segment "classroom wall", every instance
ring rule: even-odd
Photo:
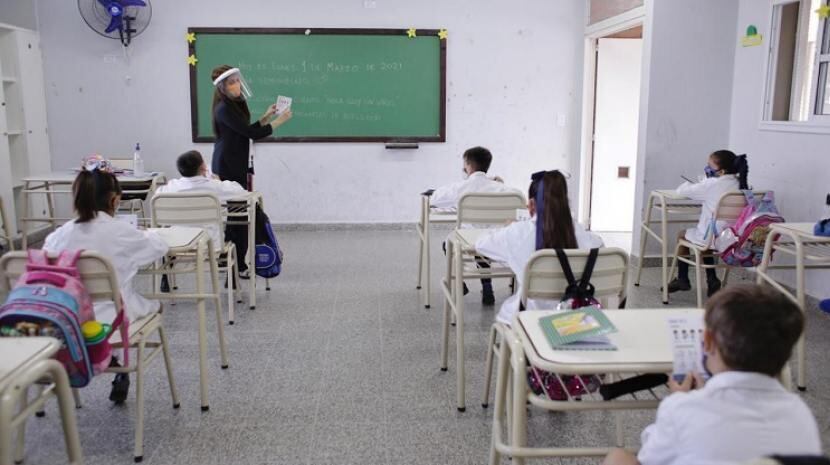
[[[0,24],[5,24],[33,30],[37,29],[37,20],[35,12],[35,7],[34,0],[0,0]]]
[[[645,4],[647,17],[644,32],[643,85],[641,96],[638,160],[638,174],[634,223],[633,254],[639,255],[640,223],[649,192],[656,189],[677,187],[682,182],[680,175],[694,177],[701,173],[709,154],[715,149],[729,146],[732,76],[736,40],[737,2],[714,0],[683,1],[679,0],[647,0]],[[651,240],[645,254],[658,254],[660,248]]]
[[[382,144],[261,144],[257,146],[257,189],[264,193],[267,209],[275,223],[320,222],[414,222],[418,216],[418,192],[461,178],[461,152],[472,145],[485,145],[494,152],[495,160],[491,172],[502,175],[509,183],[525,190],[531,173],[540,169],[565,169],[577,174],[582,66],[582,38],[586,6],[584,0],[526,0],[520,8],[494,0],[441,1],[373,0],[369,1],[311,0],[299,4],[285,0],[228,2],[217,0],[154,2],[151,26],[129,46],[127,60],[117,42],[100,37],[84,25],[74,1],[37,0],[45,69],[50,140],[54,170],[77,166],[79,158],[91,153],[130,156],[135,142],[141,140],[146,168],[175,173],[175,155],[192,148],[185,32],[188,26],[448,28],[448,104],[447,143],[422,145],[417,151],[387,151]],[[209,156],[213,145],[197,144],[196,148]],[[572,193],[579,192],[574,176]]]
[[[749,181],[756,189],[774,189],[779,209],[788,221],[814,222],[822,216],[825,196],[830,190],[827,174],[830,169],[830,161],[827,156],[830,145],[830,135],[764,131],[758,130],[765,82],[765,55],[768,51],[771,8],[768,3],[755,0],[741,0],[736,25],[737,36],[744,36],[747,25],[754,24],[765,39],[763,45],[743,48],[736,40],[730,131],[730,147],[738,153],[747,153],[750,166]],[[830,273],[817,270],[806,273],[808,293],[819,298],[830,297]],[[795,281],[793,273],[787,272],[779,275],[791,286]]]

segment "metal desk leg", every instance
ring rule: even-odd
[[[455,315],[456,319],[457,371],[457,409],[461,412],[465,411],[465,380],[464,345],[464,301],[463,287],[464,283],[463,274],[464,269],[463,256],[463,247],[457,243],[454,250],[455,258],[455,271],[456,275],[455,288]]]
[[[196,292],[199,297],[197,298],[198,330],[199,358],[200,380],[201,411],[209,411],[208,392],[207,362],[206,310],[205,305],[204,269],[206,242],[204,234],[200,239],[197,247],[196,266]]]
[[[220,291],[218,273],[218,266],[216,260],[216,255],[214,249],[214,245],[212,240],[208,240],[207,245],[211,278],[213,299],[215,306],[217,327],[220,347],[221,363],[221,368],[228,369],[228,361],[226,344],[224,334],[224,325],[222,319]],[[228,289],[229,294],[232,293],[232,289]]]

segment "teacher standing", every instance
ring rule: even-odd
[[[250,113],[247,103],[252,94],[239,69],[225,65],[221,65],[213,70],[211,76],[215,89],[212,110],[214,131],[216,138],[212,160],[212,170],[222,180],[234,181],[247,188],[247,176],[250,139],[257,140],[271,135],[275,129],[291,119],[292,113],[288,110],[276,116],[276,105],[271,105],[258,121],[250,123]]]

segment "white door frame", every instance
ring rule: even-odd
[[[580,165],[580,192],[578,198],[578,221],[585,225],[589,225],[590,219],[590,201],[592,177],[593,142],[594,122],[596,71],[597,66],[596,51],[597,39],[602,38],[641,25],[645,27],[646,17],[646,6],[641,6],[591,25],[586,26],[584,38],[584,56],[582,122]],[[644,81],[641,75],[641,89]],[[641,114],[640,121],[644,120]]]

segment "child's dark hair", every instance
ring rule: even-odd
[[[739,156],[729,150],[717,150],[710,155],[720,169],[723,169],[726,174],[735,174],[739,181],[739,188],[743,190],[749,189],[748,180],[748,162],[745,154]]]
[[[182,177],[193,177],[198,175],[200,167],[205,163],[202,156],[198,151],[192,150],[180,155],[177,160],[177,168]]]
[[[110,212],[112,198],[121,194],[122,190],[117,179],[114,174],[96,169],[90,171],[83,169],[77,176],[72,186],[73,196],[73,206],[78,215],[76,223],[87,223],[97,217],[98,211]]]
[[[492,155],[490,151],[483,147],[478,146],[466,150],[463,155],[463,159],[469,163],[476,171],[486,172],[488,171],[492,161]]]
[[[537,221],[542,221],[542,248],[549,249],[573,249],[578,247],[569,203],[566,177],[558,170],[534,173],[528,192],[528,199],[536,199],[540,180],[543,185],[543,198],[544,212],[540,212],[537,205]]]
[[[802,333],[804,326],[804,317],[800,309],[783,294],[774,289],[751,284],[739,284],[730,286],[716,293],[705,305],[705,325],[713,335],[718,350],[724,362],[731,370],[762,373],[773,377],[778,376],[790,357],[792,349]]]

